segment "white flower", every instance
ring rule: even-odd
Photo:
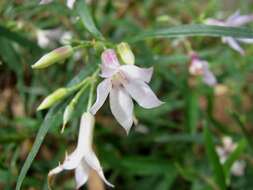
[[[231,153],[234,151],[237,145],[238,144],[234,143],[231,137],[223,137],[222,140],[222,146],[216,146],[216,150],[220,159],[221,163],[225,163],[225,162],[230,154]],[[246,166],[246,163],[242,160],[238,160],[234,162],[231,169],[231,173],[236,176],[240,176],[244,175],[244,171]]]
[[[133,123],[133,103],[132,98],[141,106],[145,108],[154,108],[159,106],[164,103],[160,101],[148,85],[151,79],[153,71],[153,68],[140,68],[134,65],[120,65],[115,51],[111,49],[106,49],[102,54],[102,64],[101,66],[102,70],[101,77],[105,78],[97,87],[97,98],[95,103],[90,110],[92,114],[96,113],[104,103],[108,95],[110,96],[110,106],[112,113],[116,119],[124,128],[128,133]]]
[[[189,68],[189,73],[195,76],[202,76],[203,78],[203,82],[208,85],[211,86],[213,86],[217,84],[217,80],[214,74],[210,71],[208,62],[204,60],[201,60],[197,54],[196,53],[192,53],[191,58],[191,62]]]
[[[103,171],[99,161],[94,152],[92,149],[93,132],[94,124],[95,120],[93,115],[89,113],[85,113],[82,115],[80,127],[79,131],[78,142],[76,149],[70,155],[66,157],[63,163],[49,172],[49,179],[54,175],[59,173],[64,170],[70,170],[75,169],[75,173],[76,187],[78,189],[86,183],[88,179],[91,170],[95,170],[97,173],[106,184],[111,187],[115,187],[112,184],[107,181],[103,173]]]
[[[206,24],[210,25],[214,25],[232,27],[239,27],[249,23],[253,21],[253,14],[247,15],[240,15],[240,14],[239,10],[232,15],[230,17],[223,21],[224,20],[211,19],[211,18],[206,20]],[[239,42],[248,43],[253,43],[253,39],[244,39],[229,37],[222,37],[222,42],[227,44],[233,49],[237,51],[242,55],[246,54],[240,45]]]
[[[72,9],[76,0],[67,0],[67,2],[66,3],[69,8]],[[52,0],[41,0],[40,3],[41,4],[48,4],[54,1]]]

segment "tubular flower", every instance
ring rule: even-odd
[[[189,68],[189,72],[191,75],[198,76],[202,76],[203,78],[203,82],[208,85],[211,86],[213,86],[217,84],[217,81],[215,75],[209,69],[208,62],[200,59],[198,55],[195,53],[194,52],[191,56],[191,62]]]
[[[239,27],[249,23],[253,21],[253,14],[247,15],[240,15],[240,12],[238,11],[225,20],[221,20],[213,19],[211,18],[206,20],[206,24],[210,25],[214,25],[232,27]],[[239,42],[246,43],[253,43],[253,40],[251,39],[245,39],[229,37],[222,37],[222,42],[227,44],[233,49],[238,52],[242,55],[246,54],[240,45]]]
[[[76,188],[78,189],[86,183],[88,179],[91,170],[95,170],[100,177],[108,186],[113,187],[114,187],[112,184],[107,181],[103,173],[103,171],[99,161],[97,157],[92,149],[93,131],[94,125],[95,119],[94,121],[94,116],[89,113],[85,113],[82,115],[81,122],[79,132],[78,143],[76,149],[68,156],[66,156],[65,160],[62,164],[50,171],[48,175],[49,179],[50,180],[52,176],[57,174],[64,170],[70,170],[75,169],[75,174]]]
[[[67,0],[67,2],[66,3],[69,8],[72,9],[76,0]],[[54,1],[52,0],[41,0],[40,3],[41,4],[48,4]]]
[[[153,68],[140,68],[134,65],[120,65],[115,51],[111,49],[108,49],[103,52],[101,57],[102,61],[101,67],[102,71],[100,76],[105,79],[97,86],[97,98],[95,103],[90,110],[92,114],[96,114],[96,113],[104,103],[109,94],[110,100],[110,106],[112,113],[116,119],[120,124],[128,133],[133,123],[133,103],[132,98],[141,106],[148,109],[157,107],[163,104],[157,97],[148,85],[151,79],[153,71]]]

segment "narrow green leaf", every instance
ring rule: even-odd
[[[253,30],[252,30],[248,28],[229,27],[215,26],[196,24],[191,24],[187,25],[184,25],[167,28],[161,29],[156,29],[148,31],[142,31],[140,34],[134,35],[127,40],[130,42],[135,42],[144,40],[148,38],[172,38],[177,37],[198,36],[203,36],[220,37],[229,36],[239,38],[253,38]]]
[[[103,39],[103,37],[101,33],[97,28],[93,20],[89,9],[86,4],[84,0],[76,0],[78,1],[74,4],[76,5],[75,7],[79,16],[80,16],[82,22],[84,26],[95,38],[99,39]]]
[[[199,111],[198,100],[198,96],[194,89],[190,89],[189,87],[188,91],[188,95],[186,97],[186,125],[187,129],[190,133],[194,134],[196,133],[198,118]]]
[[[229,177],[230,170],[235,161],[238,160],[238,159],[241,155],[245,149],[246,147],[246,140],[244,139],[242,139],[239,143],[235,149],[229,156],[225,162],[223,166],[224,172],[227,180]]]
[[[226,188],[225,179],[225,175],[224,175],[222,166],[219,160],[219,158],[215,150],[215,148],[212,136],[209,130],[207,125],[206,124],[204,131],[204,138],[206,151],[208,158],[209,161],[213,170],[214,174],[214,179],[215,181],[219,186],[221,190],[225,190]]]
[[[233,118],[240,128],[245,138],[250,146],[248,146],[252,149],[250,150],[253,151],[253,142],[252,137],[245,125],[245,122],[242,116],[241,117],[238,113],[234,112],[232,113],[231,114]]]
[[[29,40],[20,34],[16,32],[14,32],[3,26],[0,26],[0,37],[3,37],[8,39],[17,43],[25,48],[35,51],[41,51],[41,48],[34,42]]]
[[[20,190],[22,183],[33,161],[38,152],[41,145],[49,129],[60,124],[62,115],[62,111],[59,111],[59,106],[56,106],[51,109],[50,110],[47,114],[44,121],[37,134],[35,141],[31,150],[22,168],[19,176],[17,181],[16,190]]]

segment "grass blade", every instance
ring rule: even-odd
[[[204,133],[205,149],[206,147],[207,156],[212,168],[214,173],[214,177],[215,181],[219,186],[221,190],[225,190],[226,188],[225,179],[225,175],[224,175],[222,166],[219,160],[219,158],[215,150],[215,148],[212,136],[207,126],[205,126]]]
[[[156,29],[148,31],[144,31],[139,34],[135,35],[132,35],[135,37],[127,39],[130,42],[135,42],[144,40],[148,38],[173,38],[178,37],[197,36],[201,36],[220,37],[229,36],[237,38],[253,38],[253,32],[251,29],[247,28],[230,27],[214,26],[207,25],[201,24],[190,24],[188,25],[184,25],[167,28],[161,29]]]
[[[99,39],[103,39],[103,37],[100,31],[99,31],[95,25],[94,20],[92,18],[90,11],[85,2],[86,1],[80,0],[78,0],[76,3],[76,8],[78,15],[79,15],[84,26],[95,38]]]

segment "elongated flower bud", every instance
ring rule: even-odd
[[[125,64],[132,64],[132,66],[135,62],[135,57],[129,45],[127,45],[129,44],[125,42],[121,42],[121,43],[117,45],[117,52],[119,53],[120,57]]]
[[[73,54],[73,48],[70,46],[65,46],[58,48],[43,56],[33,65],[32,66],[33,69],[42,69],[47,67],[51,65],[64,60],[69,57]]]
[[[58,89],[44,99],[42,103],[41,103],[37,109],[37,110],[41,110],[46,109],[50,107],[57,102],[63,98],[68,94],[69,90],[66,88],[60,88]]]

